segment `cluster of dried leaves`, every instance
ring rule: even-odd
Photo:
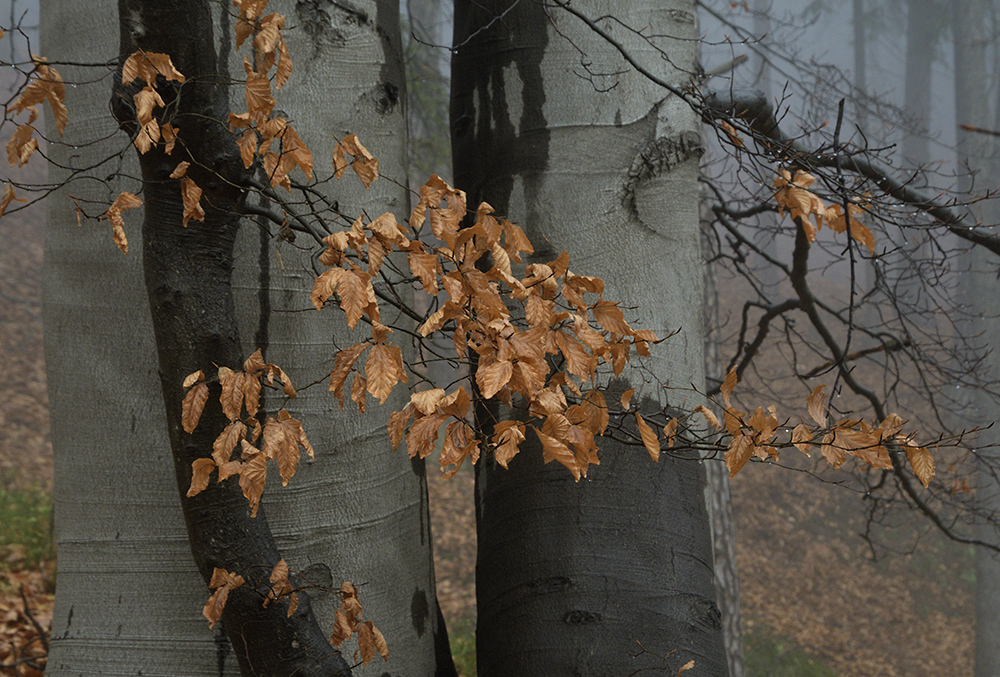
[[[929,450],[914,442],[914,434],[904,435],[901,430],[906,421],[896,414],[891,414],[876,427],[858,419],[841,419],[830,427],[824,403],[824,385],[818,385],[806,399],[808,414],[820,429],[812,430],[803,422],[794,427],[787,442],[779,443],[775,438],[781,424],[777,417],[776,408],[773,404],[765,410],[760,406],[749,416],[732,405],[731,395],[737,381],[735,369],[730,371],[721,389],[723,399],[724,425],[731,439],[725,454],[726,464],[732,477],[739,472],[752,457],[777,459],[779,455],[778,446],[793,446],[809,457],[811,446],[818,446],[823,457],[833,468],[841,468],[849,455],[858,458],[874,468],[891,470],[893,466],[889,450],[905,452],[914,473],[926,488],[935,475],[935,461]],[[706,410],[706,419],[717,429],[721,429],[723,424]]]
[[[386,340],[393,331],[382,323],[372,282],[390,252],[404,253],[407,272],[432,298],[442,289],[448,296],[418,329],[420,336],[448,330],[459,361],[475,355],[476,397],[495,398],[526,413],[528,419],[497,421],[489,438],[466,422],[473,395],[460,386],[449,393],[439,388],[411,394],[410,404],[390,417],[389,430],[394,447],[405,439],[409,456],[424,458],[433,451],[441,426],[446,425],[440,465],[453,475],[468,457],[475,461],[488,449],[503,467],[516,455],[530,427],[542,444],[546,461],[558,460],[578,479],[586,475],[589,465],[599,463],[595,438],[604,433],[609,421],[608,407],[596,381],[599,366],[608,363],[615,374],[621,374],[633,351],[649,356],[649,344],[658,340],[652,331],[630,328],[617,304],[603,298],[604,284],[600,279],[572,274],[567,252],[547,264],[529,264],[520,274],[513,267],[534,250],[521,228],[507,220],[494,217],[491,205],[480,204],[472,227],[459,227],[466,214],[466,195],[435,175],[421,188],[421,198],[405,227],[389,212],[366,224],[360,216],[349,230],[329,235],[320,261],[331,268],[317,277],[311,297],[317,310],[336,294],[351,329],[365,316],[372,329],[372,338],[339,351],[328,386],[343,406],[345,383],[352,374],[351,398],[363,413],[367,393],[384,403],[396,383],[408,381],[400,349]],[[426,228],[440,244],[432,248],[421,239]],[[367,349],[363,375],[356,366]]]
[[[59,73],[47,64],[46,59],[32,54],[34,69],[28,82],[15,102],[6,108],[6,115],[15,115],[26,111],[30,114],[27,122],[18,125],[6,146],[8,161],[11,167],[23,167],[38,148],[38,140],[35,136],[36,129],[33,125],[39,114],[38,105],[47,101],[52,109],[57,131],[61,137],[68,121],[68,113],[65,103],[65,85]],[[9,183],[4,186],[4,193],[0,203],[0,216],[2,216],[10,204],[14,201],[24,202],[26,200],[17,197],[14,187]],[[0,39],[6,33],[0,29]]]
[[[781,212],[788,211],[791,217],[801,224],[810,242],[815,241],[818,232],[824,224],[836,233],[842,234],[850,227],[850,237],[863,244],[874,254],[875,240],[872,231],[856,218],[865,211],[863,205],[856,203],[848,203],[850,225],[841,204],[826,205],[810,188],[815,181],[815,177],[807,172],[796,170],[794,176],[787,170],[780,170],[779,175],[774,184],[775,190],[775,200]]]
[[[32,54],[32,60],[35,65],[32,77],[15,102],[6,108],[7,115],[17,114],[26,111],[30,114],[27,123],[18,125],[6,146],[9,165],[20,167],[26,164],[38,147],[38,141],[34,135],[36,130],[33,125],[39,114],[37,106],[47,101],[52,109],[57,131],[61,137],[68,121],[68,113],[65,103],[65,85],[59,73],[47,64],[46,59]],[[5,34],[0,30],[0,38]]]
[[[275,461],[285,486],[294,474],[300,457],[299,446],[313,458],[314,451],[306,436],[301,423],[282,408],[275,418],[269,416],[263,426],[256,417],[259,407],[262,384],[274,385],[275,377],[281,381],[285,395],[294,399],[296,392],[288,376],[276,365],[264,362],[259,350],[244,362],[243,371],[237,372],[227,367],[219,367],[216,380],[221,386],[220,400],[223,412],[230,422],[215,440],[211,457],[198,459],[193,462],[192,482],[186,496],[191,497],[206,489],[212,472],[218,468],[218,482],[234,475],[240,475],[240,485],[255,517],[265,483],[268,461]],[[209,388],[203,371],[199,370],[185,378],[184,387],[189,389],[182,403],[182,426],[187,433],[193,432],[199,422],[209,395]],[[231,460],[237,445],[240,449],[240,460]]]
[[[389,660],[387,644],[382,634],[372,622],[361,618],[362,607],[356,587],[350,582],[344,582],[339,589],[342,602],[336,613],[330,643],[339,649],[342,643],[357,633],[358,651],[363,665],[367,665],[377,652],[385,660]],[[242,586],[246,582],[242,576],[216,567],[209,585],[213,592],[203,609],[203,613],[211,628],[220,620],[230,591]],[[299,598],[296,589],[289,580],[290,569],[283,558],[272,570],[269,579],[270,587],[264,598],[262,605],[266,607],[287,598],[288,602],[287,616],[291,617],[298,610]]]

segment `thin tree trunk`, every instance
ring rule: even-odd
[[[907,18],[905,79],[904,88],[904,108],[907,114],[916,124],[916,129],[904,134],[902,148],[903,156],[916,166],[926,165],[930,158],[928,134],[931,112],[931,72],[935,52],[934,48],[940,31],[941,18],[930,0],[909,0]]]
[[[989,107],[983,94],[986,86],[987,9],[983,0],[956,0],[953,6],[956,123],[984,128],[990,125]],[[983,548],[976,548],[976,596],[975,677],[991,677],[1000,674],[1000,623],[996,611],[1000,606],[1000,560],[996,552]],[[1000,331],[1000,307],[994,294],[983,294],[982,289],[996,288],[995,257],[975,249],[964,257],[963,286],[971,320],[962,323],[973,343],[990,342]],[[991,543],[1000,542],[1000,531],[996,527],[1000,512],[1000,484],[997,472],[1000,467],[1000,456],[995,447],[1000,438],[993,429],[979,433],[977,458],[976,505],[980,520],[978,538]],[[987,137],[960,129],[958,133],[958,166],[961,193],[982,194],[998,181],[989,156],[997,150]],[[967,411],[959,423],[964,427],[982,426],[997,418],[998,401],[983,388],[970,393]],[[976,369],[985,385],[994,385],[1000,377],[1000,365],[993,349]],[[972,207],[980,212],[977,219],[983,223],[997,224],[1000,212],[991,202]],[[985,351],[994,346],[987,344],[979,347]]]
[[[866,28],[868,20],[865,10],[865,0],[852,0],[852,13],[854,72],[854,85],[858,93],[859,99],[867,96],[868,87],[867,82],[867,39]],[[867,133],[867,119],[866,108],[867,104],[863,99],[855,103],[856,118],[858,126]]]
[[[941,35],[942,18],[941,13],[932,0],[908,0],[904,89],[904,110],[911,124],[903,131],[902,156],[914,169],[913,186],[926,187],[930,181],[923,171],[930,161],[929,132],[932,108],[931,91],[932,70],[937,42]],[[890,257],[888,267],[892,272],[887,275],[890,291],[903,303],[915,311],[908,314],[908,321],[918,325],[927,323],[931,311],[927,303],[928,294],[921,288],[926,282],[921,274],[922,262],[933,254],[925,231],[911,229],[906,231],[898,251]]]
[[[705,464],[711,511],[715,579],[718,605],[721,613],[729,677],[744,677],[746,673],[740,605],[738,567],[736,547],[737,535],[732,500],[729,473],[721,458]],[[719,301],[716,270],[713,264],[707,262],[704,267],[705,299],[705,371],[707,379],[721,383],[723,364],[720,352],[721,337],[719,333],[720,323]],[[702,233],[703,253],[708,254],[707,238],[711,227],[711,213],[705,214],[707,204],[703,201]]]
[[[456,3],[456,55],[453,61],[452,116],[456,184],[469,192],[471,206],[483,199],[522,225],[537,248],[531,261],[550,261],[567,248],[574,271],[601,276],[607,284],[605,296],[636,307],[637,324],[663,335],[680,326],[682,333],[657,348],[657,356],[645,363],[654,379],[644,383],[638,371],[627,371],[616,387],[635,387],[647,413],[668,404],[661,385],[703,384],[702,290],[696,183],[701,146],[696,116],[680,101],[644,80],[576,17],[550,4],[468,1]],[[477,567],[477,658],[479,675],[615,675],[646,667],[674,670],[692,658],[705,675],[725,674],[726,663],[713,581],[711,538],[703,463],[664,456],[655,465],[641,447],[620,444],[601,439],[601,464],[579,485],[559,464],[543,465],[540,448],[526,444],[507,472],[485,458],[477,469],[478,562]],[[695,38],[695,16],[691,2],[673,3],[671,10],[651,1],[627,3],[574,2],[571,7],[594,17],[611,12],[629,26],[656,26],[656,34]],[[669,63],[634,36],[608,24],[608,28],[642,59],[676,82],[684,82],[695,66],[694,41],[668,40]],[[671,404],[696,396],[672,394]]]

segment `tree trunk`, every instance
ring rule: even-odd
[[[941,17],[930,0],[909,0],[907,18],[905,79],[904,88],[904,109],[917,128],[905,131],[902,147],[903,156],[916,166],[926,165],[930,158],[928,137],[929,133],[931,109],[931,73],[935,52],[935,46],[941,30]]]
[[[914,167],[914,176],[910,184],[917,188],[927,188],[929,175],[924,173],[930,160],[929,140],[932,106],[931,91],[932,69],[937,43],[942,34],[942,9],[932,0],[908,0],[904,89],[904,108],[909,124],[904,130],[901,147],[904,160]],[[903,305],[909,307],[907,321],[917,326],[928,323],[931,312],[923,285],[927,283],[921,273],[925,260],[934,256],[926,230],[907,229],[900,236],[901,242],[897,242],[898,251],[887,258],[887,281],[890,287],[889,293],[896,296]]]
[[[866,28],[868,21],[866,13],[864,0],[852,0],[852,13],[854,76],[854,85],[857,91],[857,100],[855,104],[856,117],[858,126],[867,133],[867,103],[866,99],[868,90],[867,79],[867,33]]]
[[[217,567],[244,576],[246,584],[231,590],[221,619],[243,674],[326,675],[349,671],[346,661],[330,646],[311,611],[308,595],[303,592],[298,610],[289,616],[283,603],[262,606],[269,587],[269,573],[281,559],[262,508],[254,518],[238,481],[215,482],[194,497],[184,497],[191,480],[193,460],[210,456],[213,441],[228,422],[218,401],[219,385],[215,385],[200,423],[193,433],[184,433],[181,422],[182,380],[199,369],[211,374],[214,364],[238,368],[246,357],[241,348],[231,288],[233,248],[239,225],[247,174],[232,135],[219,121],[228,118],[227,76],[219,68],[208,2],[193,0],[165,5],[137,0],[119,0],[122,56],[138,51],[168,54],[187,80],[176,99],[164,91],[182,151],[177,158],[156,147],[139,156],[145,204],[143,230],[143,266],[159,360],[159,371],[179,492],[194,560],[207,585]],[[181,160],[191,161],[188,176],[204,189],[205,217],[180,227],[184,210],[179,181],[171,181],[169,175]],[[112,106],[123,126],[134,122],[134,110],[118,103],[131,100],[116,78]]]
[[[388,416],[409,401],[405,388],[398,388],[383,406],[370,400],[364,415],[350,402],[342,411],[323,381],[284,406],[303,420],[317,454],[315,464],[303,466],[286,489],[277,484],[265,497],[279,502],[269,513],[283,553],[301,569],[319,561],[329,566],[337,586],[342,579],[366,583],[359,589],[366,614],[384,632],[392,656],[355,673],[399,676],[455,674],[435,587],[424,462],[392,450],[387,431]],[[406,85],[403,71],[398,1],[390,0],[339,3],[272,0],[267,9],[288,16],[286,34],[294,65],[291,78],[277,95],[278,107],[289,112],[297,131],[311,149],[320,178],[331,176],[333,146],[352,132],[379,158],[382,177],[366,191],[352,175],[318,186],[345,216],[331,226],[345,229],[363,211],[373,218],[388,210],[401,219],[410,214],[407,189]],[[247,352],[263,346],[266,357],[288,371],[298,385],[328,377],[337,350],[366,339],[364,328],[348,329],[340,310],[281,312],[307,308],[315,274],[305,242],[285,243],[255,228],[246,228],[239,252],[253,263],[238,273],[241,303],[250,310],[245,335]],[[317,604],[323,627],[329,632],[340,599],[331,594]],[[413,347],[401,331],[392,336],[406,354]],[[242,86],[231,93],[243,105]],[[265,298],[256,290],[265,285],[271,290]]]
[[[236,660],[220,626],[210,632],[199,612],[209,594],[193,565],[169,459],[147,302],[140,290],[138,258],[120,256],[110,243],[106,227],[78,229],[66,199],[51,202],[46,257],[46,337],[56,469],[60,578],[49,672],[71,674],[236,674]],[[273,482],[265,500],[280,549],[294,571],[325,563],[336,579],[360,583],[365,612],[386,633],[392,658],[357,674],[454,674],[434,593],[423,466],[389,450],[384,422],[393,404],[371,408],[365,416],[341,414],[323,388],[312,387],[286,406],[304,421],[318,454],[316,464],[303,467],[284,491]],[[331,136],[357,132],[380,157],[384,175],[405,176],[404,88],[399,67],[398,26],[394,3],[356,3],[352,13],[320,3],[271,3],[301,30],[286,31],[296,69],[279,99],[314,152],[318,171],[330,172]],[[272,313],[271,309],[306,307],[312,277],[308,259],[286,244],[278,258],[276,241],[256,228],[244,228],[237,239],[234,296],[243,356],[260,346],[269,360],[284,366],[299,386],[323,377],[338,346],[349,338],[334,313]],[[61,4],[42,13],[48,54],[63,61],[94,62],[118,51],[113,30],[114,3]],[[121,150],[124,135],[112,135],[114,124],[107,114],[107,89],[68,88],[71,122],[66,145],[51,148],[63,165],[84,166]],[[407,213],[406,190],[378,181],[369,194],[345,185],[333,183],[344,210]],[[95,182],[75,182],[64,192],[105,204],[117,193]],[[316,604],[324,634],[330,631],[338,598],[328,594]],[[227,7],[220,7],[220,60],[233,55]],[[63,67],[63,75],[84,83],[93,79],[93,71]],[[129,150],[121,175],[139,174]],[[85,147],[83,142],[111,135],[111,142]],[[109,172],[106,164],[92,173],[101,181]],[[141,185],[127,182],[119,187],[138,193]],[[143,240],[129,231],[134,252]],[[125,215],[129,224],[139,220],[138,210]],[[233,96],[242,100],[242,87],[234,87]]]
[[[122,163],[98,164],[123,149],[125,142],[108,110],[108,87],[67,87],[67,106],[71,113],[63,144],[49,144],[50,182],[60,185],[72,175],[65,167],[94,167],[49,199],[44,272],[44,324],[55,476],[56,532],[60,566],[47,675],[127,675],[141,669],[147,675],[238,675],[238,668],[221,625],[210,631],[200,613],[208,592],[193,562],[177,493],[149,310],[139,255],[122,257],[109,241],[106,223],[78,228],[68,195],[75,195],[84,204],[108,204],[115,195],[102,181],[111,173],[122,189],[140,192],[138,161],[126,146]],[[118,52],[117,4],[112,0],[85,3],[46,3],[41,14],[42,51],[54,60],[92,64]],[[66,65],[60,69],[67,82],[91,82],[94,70]],[[142,241],[135,225],[141,217],[136,209],[129,231],[133,251],[138,251]]]
[[[991,123],[988,104],[983,92],[988,81],[986,68],[987,24],[987,8],[983,0],[956,0],[953,6],[956,124],[988,128]],[[1000,364],[992,344],[1000,329],[1000,307],[995,294],[983,294],[982,290],[996,287],[995,256],[976,248],[963,257],[963,289],[971,320],[963,323],[971,342],[980,344],[980,350],[988,351],[984,362],[975,369],[984,385],[994,385],[1000,378]],[[1000,620],[995,612],[1000,606],[1000,558],[994,550],[976,548],[976,596],[975,677],[991,677],[1000,674]],[[1000,437],[993,428],[978,433],[976,506],[980,521],[977,537],[989,543],[1000,543],[997,518],[1000,513],[1000,485],[997,480],[1000,457],[996,447]],[[986,136],[965,131],[960,128],[958,132],[958,166],[961,193],[983,194],[997,183],[997,176],[990,156],[996,157],[996,146]],[[983,388],[969,393],[968,410],[959,422],[962,427],[982,426],[997,418],[998,404],[996,397]],[[977,222],[997,224],[1000,212],[992,200],[975,206]]]
[[[697,118],[680,100],[643,79],[578,18],[552,5],[464,0],[456,4],[456,54],[453,60],[452,119],[456,184],[469,192],[471,206],[483,199],[523,226],[536,248],[532,261],[550,261],[567,248],[573,269],[605,279],[606,297],[639,306],[637,324],[662,336],[679,327],[682,332],[657,348],[656,357],[644,361],[650,372],[627,371],[616,386],[635,387],[647,413],[668,404],[661,385],[703,384],[702,290],[696,183],[701,146]],[[540,448],[526,445],[505,471],[486,458],[477,469],[478,562],[477,567],[477,658],[479,675],[612,675],[647,667],[675,670],[692,658],[704,675],[726,674],[726,663],[713,581],[711,536],[702,462],[665,456],[655,465],[643,449],[602,439],[600,465],[579,485],[559,464],[543,465]],[[691,2],[649,2],[574,2],[572,8],[594,17],[610,12],[629,26],[655,26],[671,56],[668,63],[633,34],[608,21],[602,24],[642,60],[672,82],[684,83],[695,64],[695,16]],[[688,391],[669,398],[675,404],[696,398]]]
[[[743,628],[740,610],[739,581],[736,545],[737,537],[729,474],[726,464],[719,462],[705,463],[706,476],[710,500],[716,596],[721,615],[723,636],[729,677],[746,677],[743,640]],[[726,375],[722,373],[724,366],[720,352],[722,340],[716,267],[709,262],[710,245],[707,241],[712,229],[711,214],[707,207],[709,197],[703,195],[701,206],[702,240],[704,261],[704,310],[705,370],[706,378],[721,383]]]

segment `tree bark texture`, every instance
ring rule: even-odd
[[[701,146],[697,118],[683,103],[645,80],[578,18],[552,4],[458,1],[452,83],[452,141],[457,186],[467,190],[473,207],[483,199],[523,227],[536,248],[531,261],[548,262],[568,249],[573,272],[603,277],[607,297],[635,307],[630,319],[662,336],[681,328],[645,365],[650,371],[627,370],[615,387],[635,387],[647,413],[669,404],[662,385],[703,384],[702,290],[696,183]],[[484,459],[477,469],[478,560],[477,565],[477,654],[479,675],[611,675],[653,666],[675,670],[692,658],[706,675],[727,673],[713,579],[711,538],[703,466],[697,459],[651,461],[643,448],[601,439],[601,465],[579,484],[558,464],[543,465],[540,447],[526,443],[507,471]],[[677,39],[663,41],[669,62],[611,20],[600,23],[638,57],[678,84],[694,71],[694,52],[695,18],[691,2],[589,2],[571,4],[589,17],[612,15],[636,29],[646,26]],[[669,403],[680,404],[688,393],[670,395]]]
[[[956,0],[953,5],[953,33],[955,76],[955,100],[958,123],[987,129],[991,123],[989,106],[982,90],[988,81],[986,63],[988,9],[984,0]],[[995,294],[983,293],[986,289],[996,289],[996,256],[973,248],[963,259],[963,290],[970,318],[961,325],[986,354],[984,362],[977,369],[983,384],[994,384],[1000,380],[1000,364],[994,346],[995,337],[1000,333],[1000,305]],[[1000,619],[995,611],[1000,607],[1000,555],[986,548],[976,548],[976,596],[975,677],[991,677],[1000,673]],[[975,500],[980,519],[977,536],[985,542],[1000,543],[1000,531],[996,526],[1000,511],[1000,455],[995,446],[1000,440],[1000,435],[992,428],[980,432],[976,441],[978,462]],[[995,139],[958,129],[958,169],[960,177],[960,189],[963,193],[982,194],[997,184],[996,158],[997,152]],[[969,393],[966,413],[960,420],[960,427],[982,426],[997,419],[999,401],[984,388]],[[1000,219],[1000,210],[990,201],[973,206],[978,212],[973,221],[995,225]]]
[[[140,193],[136,155],[125,146],[121,161],[101,162],[122,151],[127,142],[108,112],[110,71],[65,65],[59,69],[67,83],[85,83],[106,75],[99,86],[66,87],[70,120],[62,144],[49,145],[50,180],[57,184],[74,179],[48,200],[43,305],[52,439],[55,461],[56,536],[60,567],[47,673],[51,675],[172,675],[236,675],[240,674],[221,625],[209,632],[200,611],[208,592],[192,559],[177,490],[140,255],[121,256],[110,242],[106,223],[78,228],[68,195],[108,205],[116,193],[103,182],[110,174],[121,189]],[[41,49],[50,59],[78,63],[100,63],[120,51],[115,0],[97,0],[87,3],[44,3],[41,12]],[[142,208],[127,215],[132,252],[141,251],[142,237],[135,226],[141,218]]]
[[[105,227],[77,228],[66,193],[108,204],[120,188],[139,194],[138,169],[129,148],[110,188],[101,183],[118,165],[98,162],[122,149],[124,134],[114,135],[105,86],[67,88],[71,120],[66,145],[50,148],[63,166],[82,167],[94,163],[93,180],[78,179],[49,204],[45,314],[57,490],[57,531],[61,570],[49,671],[53,674],[237,675],[232,647],[219,626],[209,632],[200,612],[208,593],[193,564],[178,500],[149,319],[138,256],[122,257],[111,244]],[[291,374],[301,393],[293,402],[265,402],[264,411],[287,407],[303,420],[318,454],[316,464],[304,465],[284,491],[273,476],[264,497],[279,548],[294,571],[325,564],[335,579],[359,583],[366,614],[385,632],[392,656],[390,662],[354,671],[360,675],[454,674],[434,591],[423,467],[390,450],[383,425],[393,403],[370,407],[367,415],[344,415],[322,387],[300,388],[328,372],[337,348],[350,339],[335,312],[280,313],[280,307],[306,308],[313,274],[307,257],[259,230],[253,225],[236,235],[235,314],[242,345],[232,356],[245,356],[257,348]],[[279,99],[328,176],[333,139],[355,131],[379,155],[384,175],[405,177],[404,87],[400,73],[396,3],[353,3],[350,13],[329,3],[271,2],[297,28],[286,31],[296,69]],[[44,48],[54,59],[94,63],[118,52],[114,2],[60,3],[42,11]],[[336,198],[353,210],[407,212],[406,190],[380,180],[368,194],[345,183],[332,185]],[[219,31],[218,59],[242,66],[232,47],[230,6],[212,5]],[[339,598],[321,594],[315,606],[324,633],[330,631]],[[92,82],[93,69],[60,67],[67,81]],[[229,96],[242,104],[242,80],[236,80]],[[142,247],[142,237],[129,229],[133,253]],[[142,209],[126,213],[126,224],[138,223]],[[110,141],[83,146],[96,136]]]
[[[314,464],[303,465],[287,488],[269,478],[269,513],[283,553],[301,569],[318,562],[330,567],[336,587],[341,579],[358,583],[365,614],[385,633],[392,658],[354,671],[360,675],[454,675],[454,668],[435,591],[430,520],[424,463],[392,450],[387,431],[388,416],[409,401],[405,388],[400,386],[383,406],[370,399],[364,415],[350,402],[342,411],[324,382],[301,390],[296,400],[283,404],[276,400],[270,408],[286,407],[302,420],[317,452]],[[366,191],[350,171],[341,179],[318,186],[344,215],[331,226],[343,229],[364,212],[371,218],[390,210],[401,220],[410,214],[407,189],[406,87],[402,62],[398,1],[389,0],[343,3],[272,0],[267,9],[288,16],[285,34],[294,64],[290,80],[275,97],[313,154],[317,175],[329,178],[336,141],[354,132],[379,160],[381,177]],[[239,268],[235,280],[246,353],[262,347],[266,358],[287,370],[296,386],[321,380],[330,373],[337,350],[368,338],[365,325],[350,331],[339,308],[289,313],[308,307],[315,274],[307,241],[288,243],[275,238],[275,226],[268,224],[266,233],[257,228],[244,228],[237,243],[237,257],[250,263]],[[330,594],[316,602],[322,626],[329,630],[340,598]],[[398,331],[392,338],[407,354],[414,346]],[[383,316],[398,325],[402,315],[383,303]],[[242,55],[232,52],[230,71],[242,72]],[[233,88],[234,106],[244,106],[242,87]]]
[[[736,546],[737,535],[731,491],[729,472],[720,453],[719,458],[705,464],[708,491],[710,498],[716,597],[721,614],[723,639],[728,667],[728,677],[746,677],[743,641],[743,629],[740,610],[739,577]],[[705,372],[707,380],[721,383],[725,376],[722,372],[724,365],[720,352],[722,338],[716,267],[708,260],[712,223],[708,203],[711,198],[704,190],[700,206],[703,252],[706,263],[704,267],[704,308]]]
[[[254,518],[237,481],[214,482],[194,497],[185,497],[192,475],[192,461],[211,455],[213,440],[229,422],[218,403],[219,385],[212,386],[213,394],[197,428],[188,435],[181,424],[182,380],[197,369],[212,374],[214,364],[238,368],[243,359],[231,288],[233,249],[239,225],[247,174],[232,135],[223,123],[230,111],[226,74],[219,68],[209,3],[201,0],[164,4],[139,0],[119,0],[121,56],[138,51],[170,54],[173,65],[187,77],[177,96],[166,86],[161,94],[172,110],[172,124],[177,127],[181,158],[166,154],[158,145],[139,157],[145,203],[143,230],[143,266],[159,360],[159,371],[178,486],[191,548],[197,566],[207,585],[217,568],[242,575],[247,583],[230,591],[221,619],[243,674],[312,675],[348,674],[348,664],[330,645],[311,610],[306,592],[300,595],[299,609],[289,617],[282,602],[264,606],[271,571],[281,558],[262,507]],[[181,226],[184,206],[179,182],[169,176],[182,158],[191,162],[188,174],[204,191],[205,218]],[[116,81],[111,104],[123,124],[134,121],[130,93]]]

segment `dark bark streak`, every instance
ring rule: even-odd
[[[328,643],[312,613],[307,597],[301,592],[299,610],[287,619],[287,601],[262,607],[271,569],[281,559],[262,508],[253,519],[236,478],[214,484],[193,498],[184,497],[191,480],[191,461],[211,455],[213,440],[228,422],[219,405],[217,384],[196,431],[187,435],[181,426],[182,379],[199,368],[211,374],[217,364],[239,369],[243,360],[231,293],[233,250],[244,194],[237,187],[245,170],[224,121],[229,113],[225,79],[217,67],[209,3],[201,0],[167,3],[120,0],[121,52],[127,56],[137,49],[170,54],[174,64],[188,79],[178,97],[172,84],[161,83],[160,93],[173,112],[171,122],[179,129],[182,142],[170,157],[156,147],[140,157],[144,188],[143,261],[159,359],[159,366],[178,486],[194,559],[207,583],[216,567],[241,574],[247,583],[230,593],[222,621],[244,675],[316,675],[350,674],[346,662]],[[205,220],[181,227],[183,205],[179,183],[167,177],[180,160],[191,161],[189,175],[204,191]],[[116,84],[115,100],[126,104],[132,97]],[[129,107],[118,105],[119,116]]]

